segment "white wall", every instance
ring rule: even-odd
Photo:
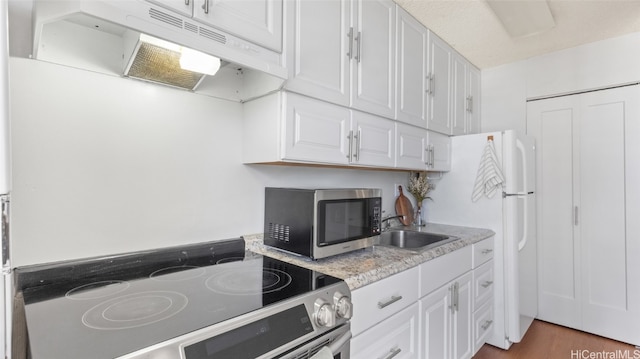
[[[524,131],[526,127],[526,100],[532,98],[564,94],[578,91],[582,91],[640,81],[640,33],[635,33],[624,36],[592,43],[548,54],[482,71],[482,131],[496,131],[513,128]]]
[[[263,192],[265,186],[293,186],[380,187],[385,191],[384,208],[393,212],[393,183],[406,183],[408,175],[403,172],[366,171],[340,169],[242,165],[242,105],[139,81],[98,74],[28,59],[11,58],[12,151],[13,172],[12,217],[13,262],[15,266],[227,238],[262,232],[263,214]]]

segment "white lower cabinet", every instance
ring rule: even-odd
[[[453,281],[431,293],[420,300],[420,311],[421,319],[423,358],[428,359],[469,358],[473,355],[472,334],[472,317],[473,307],[472,282],[472,273],[468,272]]]
[[[419,330],[419,306],[417,302],[402,310],[398,313],[360,334],[351,341],[351,354],[353,359],[391,358],[400,359],[419,358],[418,334]]]
[[[494,304],[493,287],[493,237],[422,263],[418,266],[353,291],[352,298],[354,311],[350,326],[354,337],[351,343],[351,356],[358,359],[381,358],[462,359],[470,359],[485,342],[492,329]]]

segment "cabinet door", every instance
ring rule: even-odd
[[[436,290],[422,299],[420,301],[421,329],[421,344],[422,358],[427,359],[445,359],[451,357],[451,317],[452,313],[451,308],[451,286],[448,285]]]
[[[287,93],[286,97],[285,116],[285,132],[283,136],[284,140],[281,145],[281,150],[283,154],[283,159],[336,164],[349,164],[349,142],[348,136],[350,125],[350,111],[346,108],[298,95]]]
[[[291,79],[285,83],[286,89],[345,106],[349,106],[350,96],[350,65],[349,48],[352,44],[349,37],[350,25],[350,2],[346,0],[327,1],[323,0],[295,0],[293,4],[294,14],[293,55]]]
[[[427,29],[404,10],[397,5],[397,53],[396,76],[397,80],[396,101],[396,120],[426,129],[425,106],[426,102],[425,83],[426,61]]]
[[[146,0],[148,1],[179,13],[188,17],[192,17],[193,13],[193,0]]]
[[[282,51],[283,0],[278,0],[190,0],[194,2],[194,19],[228,32],[240,37],[278,52]]]
[[[473,353],[473,340],[472,329],[473,325],[472,320],[473,307],[472,272],[467,272],[466,274],[456,279],[455,283],[456,287],[454,302],[456,303],[453,313],[452,320],[452,358],[457,359],[468,359],[472,357]]]
[[[355,148],[354,152],[355,156],[351,163],[362,165],[392,167],[395,165],[395,125],[394,121],[357,111],[352,111],[352,126]]]
[[[480,133],[481,129],[481,74],[479,70],[470,64],[469,68],[468,79],[468,94],[467,117],[466,134],[473,134]]]
[[[395,117],[395,4],[388,0],[355,0],[353,3],[356,8],[353,12],[354,36],[354,50],[355,54],[353,62],[352,81],[353,86],[351,98],[353,108],[391,118]]]
[[[427,169],[434,171],[449,171],[451,168],[451,141],[450,137],[439,133],[428,131],[428,143],[431,153],[431,164]]]
[[[401,123],[396,123],[396,141],[397,145],[396,154],[396,167],[399,168],[410,169],[422,171],[426,169],[426,163],[428,153],[427,148],[427,130],[408,125]]]
[[[467,120],[468,108],[467,110],[468,102],[467,94],[468,84],[468,62],[460,55],[454,52],[452,67],[452,112],[452,135],[462,135],[466,133],[466,129],[465,127]]]
[[[430,80],[428,88],[429,93],[428,102],[427,128],[430,130],[450,135],[452,129],[450,112],[451,82],[451,47],[433,33],[429,31],[429,45],[428,49],[429,53],[429,72]]]
[[[351,343],[351,355],[353,359],[389,358],[404,359],[418,359],[419,345],[419,305],[416,301],[414,304],[359,335],[354,338]]]

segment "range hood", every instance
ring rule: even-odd
[[[221,59],[221,67],[215,76],[186,72],[179,74],[170,73],[175,66],[152,68],[143,71],[158,72],[146,80],[166,84],[164,78],[181,78],[187,85],[172,85],[216,97],[237,101],[243,101],[263,95],[281,88],[287,76],[281,52],[259,46],[248,41],[206,25],[143,0],[102,1],[98,0],[36,0],[34,4],[34,42],[33,55],[35,59],[96,72],[119,76],[128,76],[133,63],[140,54],[141,36],[149,35],[187,49],[195,50]]]

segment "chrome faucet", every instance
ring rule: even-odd
[[[382,230],[384,231],[390,228],[390,226],[391,226],[389,221],[393,219],[405,218],[404,217],[404,215],[397,215],[393,216],[389,216],[382,219],[381,222]],[[387,225],[386,227],[383,226],[386,221]]]

